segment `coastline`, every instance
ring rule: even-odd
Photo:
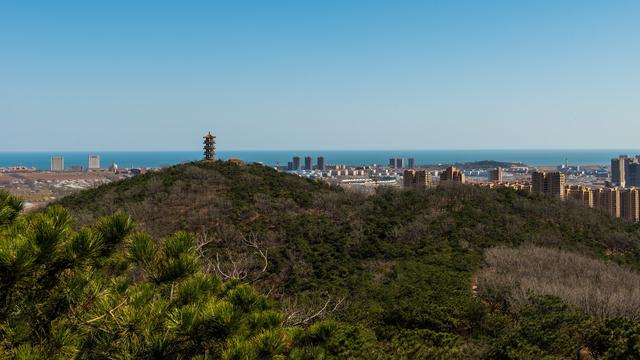
[[[227,150],[217,151],[217,157],[223,159],[237,158],[247,162],[259,162],[271,166],[285,166],[294,155],[303,158],[307,156],[313,157],[324,156],[327,164],[337,164],[353,166],[372,165],[387,165],[390,158],[415,158],[417,166],[461,163],[489,160],[516,163],[523,163],[529,166],[554,166],[568,162],[572,165],[589,166],[608,166],[611,159],[622,153],[634,154],[640,152],[640,150],[626,150],[614,149],[612,150],[343,150],[267,150],[261,151],[241,150],[237,151]],[[203,154],[199,151],[149,151],[69,152],[0,152],[0,167],[20,166],[35,167],[39,170],[49,170],[51,156],[64,156],[66,166],[86,166],[88,154],[100,155],[102,168],[110,167],[111,163],[116,163],[122,167],[134,167],[157,168],[201,159]]]

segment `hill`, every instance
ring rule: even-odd
[[[502,189],[491,190],[465,186],[444,186],[423,191],[381,190],[372,195],[356,194],[260,166],[217,162],[185,164],[72,195],[59,201],[82,224],[89,224],[119,209],[131,215],[140,228],[159,238],[183,229],[196,234],[205,268],[223,278],[234,278],[254,285],[261,292],[276,300],[290,322],[305,325],[320,317],[336,319],[343,324],[349,348],[367,349],[365,353],[374,358],[538,358],[542,357],[575,358],[579,354],[612,358],[626,358],[638,344],[639,325],[625,316],[595,317],[555,293],[530,291],[524,301],[511,302],[508,296],[497,297],[478,290],[477,273],[486,266],[485,252],[497,246],[516,248],[526,244],[576,254],[603,263],[614,262],[633,272],[640,269],[640,229],[636,224],[628,224],[577,204]],[[500,285],[518,288],[517,284],[508,284],[501,278]],[[508,295],[509,288],[498,291]]]
[[[521,162],[508,162],[489,160],[483,160],[481,161],[457,163],[452,164],[462,169],[492,169],[498,167],[506,168],[515,167],[526,167],[527,165]]]

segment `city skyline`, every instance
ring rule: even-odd
[[[221,139],[219,150],[372,149],[620,149],[637,147],[640,77],[635,65],[640,59],[640,50],[633,45],[640,33],[640,2],[547,1],[524,4],[507,1],[469,2],[443,2],[329,1],[315,4],[281,1],[258,4],[185,1],[178,4],[113,1],[106,3],[24,1],[0,3],[0,40],[4,45],[0,64],[0,119],[4,135],[0,151],[90,151],[193,150],[193,138],[212,128]],[[580,129],[580,137],[566,136]],[[91,136],[78,136],[91,128]]]

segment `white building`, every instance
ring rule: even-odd
[[[64,157],[60,156],[54,156],[52,157],[51,158],[51,171],[58,172],[64,171],[65,170],[64,161]]]
[[[96,170],[100,169],[100,156],[98,155],[89,155],[88,160],[88,169],[91,170]]]

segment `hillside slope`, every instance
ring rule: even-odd
[[[611,260],[635,270],[640,268],[640,230],[637,225],[625,223],[579,205],[506,190],[490,190],[464,186],[449,186],[423,191],[382,190],[371,196],[354,194],[257,165],[237,165],[224,162],[186,164],[72,195],[59,201],[83,224],[93,223],[98,217],[122,210],[131,215],[142,229],[160,238],[184,229],[200,236],[204,257],[209,259],[212,270],[219,267],[228,275],[230,260],[241,263],[252,275],[247,277],[260,289],[287,304],[301,304],[309,308],[333,300],[329,306],[340,305],[329,315],[354,326],[355,339],[365,338],[379,356],[419,358],[470,357],[516,358],[543,355],[571,357],[587,347],[592,354],[609,354],[611,345],[605,340],[616,336],[617,326],[590,318],[553,297],[533,295],[530,304],[518,308],[490,305],[472,292],[474,274],[484,265],[484,250],[498,245],[515,246],[528,244],[576,252],[593,258]],[[258,247],[268,254],[268,266],[263,274],[261,270]],[[548,318],[537,319],[543,311]]]

